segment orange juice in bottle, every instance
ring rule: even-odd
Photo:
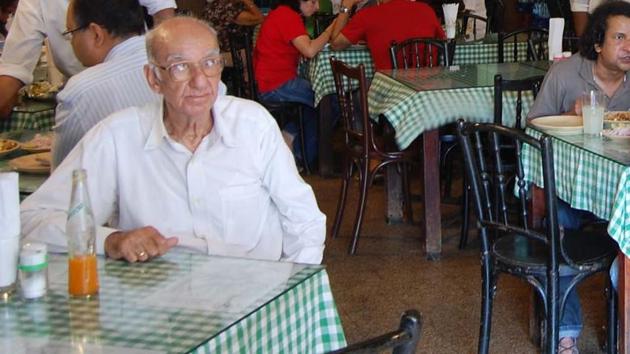
[[[98,282],[97,263],[95,252],[95,227],[94,220],[90,204],[86,180],[86,171],[82,169],[73,171],[73,187],[70,205],[66,227],[66,231],[68,238],[68,291],[71,296],[84,297],[89,297],[97,294],[99,286]]]

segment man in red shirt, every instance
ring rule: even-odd
[[[392,41],[400,41],[414,37],[437,38],[445,38],[445,34],[433,9],[425,3],[406,0],[382,0],[380,5],[361,10],[348,22],[350,10],[358,0],[343,0],[341,8],[331,36],[331,47],[335,50],[341,50],[361,40],[366,41],[377,70],[386,69],[391,69],[392,65],[390,58],[389,51]]]

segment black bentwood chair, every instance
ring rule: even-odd
[[[607,271],[616,253],[614,241],[606,235],[582,231],[578,232],[562,232],[558,223],[557,205],[551,137],[544,135],[538,140],[519,130],[494,124],[466,123],[461,119],[457,124],[457,131],[463,151],[466,171],[474,200],[481,240],[482,290],[481,322],[478,353],[488,354],[493,300],[499,273],[506,273],[522,278],[533,286],[543,305],[544,311],[544,327],[543,352],[553,354],[557,352],[559,324],[568,294],[585,278],[595,273]],[[546,222],[543,230],[532,230],[527,223],[527,186],[520,157],[525,146],[541,157],[546,209]],[[514,193],[514,189],[508,187],[508,179],[503,168],[505,158],[501,145],[506,141],[513,142],[516,159],[516,189],[519,199],[518,205],[511,207],[506,202],[508,194]],[[610,317],[615,315],[614,290],[609,289],[608,313]],[[559,277],[570,277],[569,287],[561,292],[559,285]],[[610,338],[610,343],[616,343],[616,338]],[[614,330],[609,335],[614,337]]]
[[[257,85],[254,74],[252,48],[251,31],[243,31],[245,32],[230,33],[228,38],[230,43],[230,47],[233,65],[232,72],[232,87],[235,96],[257,101],[267,109],[276,120],[281,128],[288,122],[293,119],[297,119],[299,130],[298,136],[303,160],[303,164],[306,174],[310,174],[311,170],[308,161],[306,153],[303,118],[303,105],[297,102],[273,101],[260,100],[258,94]]]
[[[484,26],[486,35],[488,34],[488,22],[487,18],[467,12],[465,12],[461,17],[461,25],[457,31],[456,37],[460,39],[469,39],[465,36],[467,36],[468,24],[471,23],[472,25],[472,39],[477,41],[477,30],[478,26]]]
[[[413,160],[413,150],[384,149],[376,136],[377,132],[377,123],[373,122],[368,115],[367,92],[367,82],[363,63],[354,68],[349,66],[331,56],[330,60],[344,128],[344,170],[342,178],[342,186],[338,203],[336,215],[331,234],[333,238],[337,237],[344,212],[347,198],[348,188],[355,166],[359,170],[360,184],[360,191],[359,204],[353,230],[353,237],[349,249],[349,254],[355,254],[367,202],[368,188],[372,183],[375,175],[381,168],[391,164],[398,164],[402,179],[406,217],[408,221],[412,221],[412,214],[407,165]],[[378,161],[377,165],[370,170],[370,160]],[[355,98],[358,93],[358,99],[355,103]]]
[[[422,319],[420,314],[415,310],[406,310],[401,319],[399,329],[374,338],[369,339],[328,353],[329,354],[351,354],[381,353],[386,350],[392,350],[392,354],[414,354],[418,343],[420,339],[420,334],[422,326]]]
[[[498,63],[509,62],[518,62],[519,55],[518,42],[525,39],[527,43],[526,61],[531,61],[546,60],[548,51],[547,52],[548,30],[545,29],[531,28],[527,29],[519,30],[508,33],[499,33],[498,40]],[[505,43],[511,42],[513,45],[511,56],[507,53],[504,53]]]
[[[515,123],[515,127],[521,129],[524,127],[522,114],[523,100],[523,93],[531,91],[535,100],[541,86],[544,76],[540,75],[518,80],[509,80],[503,79],[501,75],[495,75],[494,80],[494,124],[503,125],[504,94],[509,94],[516,95],[514,117]],[[459,249],[463,249],[467,246],[469,225],[470,186],[464,173],[463,184],[462,223],[460,233]],[[515,168],[515,161],[506,162],[505,168],[510,172],[510,180],[513,180],[513,176]],[[502,144],[501,148],[504,150],[514,149],[513,145]]]

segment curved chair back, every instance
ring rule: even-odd
[[[418,343],[420,339],[420,334],[422,326],[422,319],[420,314],[415,310],[407,310],[401,317],[400,325],[398,329],[380,336],[363,341],[335,351],[330,352],[327,354],[343,354],[376,353],[380,353],[391,348],[393,354],[414,354]]]
[[[509,62],[515,62],[519,61],[519,49],[517,44],[521,41],[526,41],[527,45],[526,61],[546,60],[548,51],[547,49],[548,31],[547,29],[530,28],[506,33],[499,33],[498,42],[498,63]],[[512,53],[504,53],[505,43],[513,43]]]
[[[463,39],[468,39],[466,36],[468,31],[469,23],[471,23],[472,35],[472,40],[477,40],[477,30],[478,26],[482,26],[485,28],[484,33],[487,35],[489,29],[488,26],[488,22],[487,18],[477,15],[470,13],[464,13],[461,18],[461,26],[458,30],[457,37]]]
[[[390,57],[393,69],[404,68],[404,69],[413,68],[440,66],[441,65],[448,66],[452,63],[452,59],[454,51],[454,44],[450,45],[447,41],[433,38],[412,38],[399,42],[393,41],[390,47]]]
[[[522,128],[522,96],[524,92],[529,91],[533,92],[533,98],[535,99],[542,84],[544,77],[541,75],[518,80],[504,80],[501,75],[496,75],[494,79],[494,123],[496,124],[503,125],[503,97],[505,92],[515,92],[517,96],[515,107],[515,128]]]

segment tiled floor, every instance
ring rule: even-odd
[[[443,253],[440,261],[427,261],[424,256],[424,239],[422,228],[422,206],[419,202],[414,205],[414,224],[387,225],[384,220],[384,197],[382,184],[370,189],[369,202],[357,255],[348,257],[347,252],[356,204],[356,197],[350,199],[339,238],[334,240],[329,237],[326,242],[325,262],[331,280],[332,288],[348,341],[354,342],[392,330],[397,327],[400,315],[405,309],[416,308],[423,314],[424,324],[418,353],[476,353],[480,311],[480,265],[476,232],[472,230],[468,247],[465,251],[458,250],[460,214],[458,205],[443,204]],[[492,323],[491,353],[536,353],[537,349],[528,338],[527,309],[530,292],[527,283],[504,275],[499,281]],[[584,311],[585,325],[579,344],[581,353],[601,353],[598,338],[604,335],[602,328],[605,322],[605,300],[603,292],[604,276],[596,276],[579,286]],[[340,183],[339,179],[325,179],[309,175],[306,180],[313,186],[321,208],[328,217],[329,232],[333,221]],[[350,194],[357,196],[356,182]],[[417,185],[414,192],[419,193]]]

